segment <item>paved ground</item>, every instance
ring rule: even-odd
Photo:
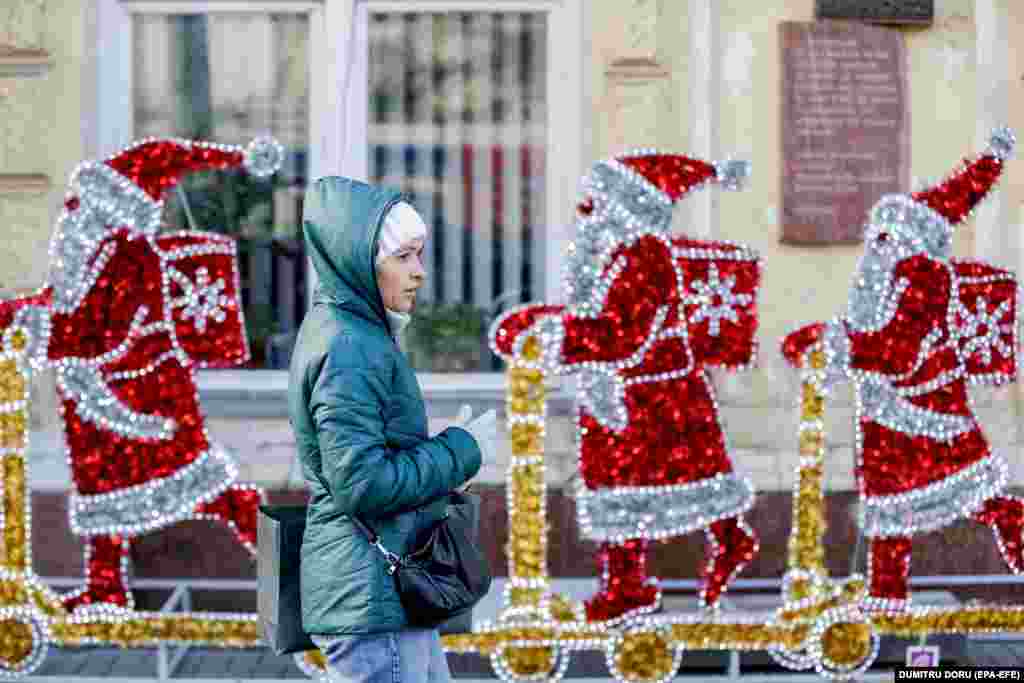
[[[81,649],[52,649],[40,669],[24,680],[38,683],[144,683],[158,680],[157,650],[122,650],[110,648],[85,648]],[[171,680],[182,683],[259,681],[263,683],[307,679],[290,656],[276,656],[264,649],[231,651],[194,648],[188,650],[175,669]],[[967,644],[967,658],[958,662],[965,665],[1024,667],[1024,640],[970,640]],[[729,680],[728,658],[722,657],[719,666],[697,666],[702,658],[707,665],[716,653],[695,653],[689,663],[685,657],[678,678],[682,680]],[[742,659],[739,681],[793,681],[818,679],[804,675],[794,675],[772,666],[759,657]],[[565,679],[572,683],[603,679],[607,683],[603,661],[594,653],[584,653],[575,658]],[[486,662],[474,656],[463,655],[450,658],[454,676],[462,683],[493,679]],[[892,663],[874,667],[870,679],[891,680]]]
[[[41,683],[149,683],[159,678],[161,652],[155,649],[124,650],[115,648],[94,647],[68,649],[52,648],[39,669],[25,681]],[[271,683],[275,681],[308,680],[291,656],[277,656],[265,648],[234,650],[189,647],[172,666],[171,680],[182,683]],[[747,653],[735,659],[725,652],[688,652],[684,657],[678,680],[699,681],[730,680],[730,672],[741,674],[736,680],[747,682],[824,680],[816,676],[798,675],[779,668],[763,653]],[[997,639],[971,640],[960,638],[940,642],[944,660],[966,665],[1024,667],[1024,640]],[[607,671],[601,652],[574,653],[566,677],[571,683],[608,682]],[[461,683],[494,681],[493,672],[488,661],[474,655],[449,655],[449,662],[454,676]],[[884,642],[878,663],[864,680],[892,680],[891,667],[901,660],[906,642]],[[586,580],[558,580],[555,590],[576,599],[588,595],[593,582]],[[498,580],[490,595],[479,607],[475,616],[483,620],[497,614],[502,594],[502,581]],[[731,598],[747,610],[770,610],[774,596],[743,596]],[[688,610],[690,598],[674,598],[666,608]],[[950,600],[948,594],[928,594],[928,601],[940,603]],[[165,662],[175,661],[174,651],[167,651]]]

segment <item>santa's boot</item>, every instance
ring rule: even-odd
[[[660,609],[661,593],[656,579],[647,575],[647,554],[649,541],[644,539],[631,539],[618,544],[602,543],[597,555],[601,589],[585,603],[588,622],[611,622]]]
[[[717,607],[720,597],[734,576],[740,572],[752,560],[759,548],[758,537],[746,524],[741,515],[712,523],[706,530],[708,545],[707,561],[703,571],[699,602],[702,607],[712,609]]]
[[[870,545],[868,561],[869,573],[869,597],[865,602],[869,609],[883,611],[903,611],[909,604],[908,583],[912,545],[910,537],[873,538]]]
[[[1024,540],[1021,535],[1024,530],[1024,501],[1014,497],[997,497],[986,501],[982,509],[973,515],[974,519],[991,527],[996,538],[997,544],[1004,559],[1013,573],[1024,573]]]
[[[211,501],[199,504],[195,510],[200,518],[221,521],[227,525],[251,554],[255,556],[257,552],[257,522],[259,505],[266,503],[264,491],[258,487],[235,484],[231,486]]]
[[[134,608],[133,597],[127,586],[127,572],[130,559],[130,541],[128,537],[119,535],[90,537],[86,540],[85,555],[86,586],[62,597],[62,603],[69,612],[79,609],[123,609],[130,610]]]

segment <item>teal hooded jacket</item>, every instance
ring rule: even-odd
[[[388,550],[404,555],[446,512],[447,494],[475,476],[481,466],[481,453],[473,437],[462,428],[450,427],[432,438],[428,436],[426,411],[416,376],[391,334],[383,300],[376,281],[374,257],[383,220],[388,210],[403,197],[399,192],[340,177],[324,177],[307,189],[303,214],[304,240],[319,280],[313,305],[301,324],[291,362],[288,401],[298,455],[310,493],[306,527],[302,545],[300,577],[303,626],[308,633],[327,635],[362,634],[396,631],[409,625],[384,557],[356,527],[351,518],[357,515],[374,529]]]

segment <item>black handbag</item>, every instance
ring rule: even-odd
[[[258,594],[258,613],[266,643],[278,655],[317,649],[302,626],[300,572],[301,545],[306,523],[307,504],[286,506],[260,505],[258,523]],[[467,550],[458,557],[474,553],[472,562],[464,566],[484,570],[473,583],[479,594],[473,604],[488,591],[491,581],[489,567],[476,545],[479,511],[479,497],[464,493],[455,493],[451,495],[448,518],[431,531],[430,542],[441,538],[440,548],[449,548],[453,537],[462,538],[454,547]],[[436,626],[442,634],[470,632],[472,625],[472,605],[460,612],[429,625]],[[396,581],[409,582],[411,565],[407,563],[404,571],[395,573]],[[414,607],[406,607],[410,615],[426,613]],[[364,533],[373,533],[363,524]],[[404,592],[399,584],[400,596]]]
[[[389,565],[388,572],[394,577],[398,593],[410,624],[421,627],[436,627],[451,619],[465,615],[487,594],[493,578],[487,560],[475,542],[475,522],[478,500],[475,496],[462,492],[451,493],[447,515],[434,526],[412,552],[401,557],[387,549],[373,529],[358,518],[352,518],[357,526],[384,557]]]

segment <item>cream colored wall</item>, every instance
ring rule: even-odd
[[[48,53],[53,66],[40,76],[4,78],[0,86],[0,175],[42,174],[49,178],[49,189],[42,192],[6,191],[0,198],[0,222],[3,226],[4,239],[0,240],[0,288],[6,290],[39,287],[45,276],[48,242],[57,208],[61,201],[67,176],[82,156],[81,129],[82,64],[83,56],[82,3],[78,0],[9,0],[0,11],[0,43],[19,48],[45,49]]]
[[[1014,0],[1002,0],[999,4],[1007,18],[1007,42],[1010,47],[1007,57],[1006,81],[1008,86],[1007,121],[1017,128],[1018,144],[1024,144],[1024,50],[1019,46],[1024,46],[1024,4]],[[1001,189],[1009,209],[1006,214],[1009,225],[1008,233],[1014,238],[1010,246],[1018,275],[1024,278],[1024,169],[1020,161],[1024,155],[1018,152],[1018,162],[1009,165]],[[1024,414],[1024,379],[1016,383],[1018,425]],[[1018,441],[1024,441],[1024,434],[1018,432]]]
[[[62,201],[68,176],[83,156],[81,132],[84,4],[79,0],[9,0],[0,10],[0,44],[21,49],[39,49],[47,51],[51,67],[34,76],[5,76],[0,79],[0,221],[3,237],[0,241],[0,294],[37,289],[45,279],[49,238]],[[31,417],[34,428],[52,428],[56,422],[56,399],[51,376],[44,375],[34,379]],[[24,190],[23,176],[42,176],[47,183],[30,190]]]
[[[784,334],[805,322],[827,319],[841,311],[860,250],[859,246],[797,247],[779,243],[780,183],[781,167],[779,21],[813,21],[814,0],[714,0],[715,24],[711,66],[716,88],[712,146],[718,158],[732,154],[753,160],[753,176],[746,192],[714,194],[712,224],[715,236],[746,243],[763,256],[764,276],[760,300],[760,357],[757,369],[738,376],[716,375],[720,402],[738,466],[750,472],[760,490],[789,489],[796,464],[795,377],[781,362],[779,343]],[[597,125],[591,161],[637,146],[650,146],[686,153],[701,147],[702,140],[691,139],[689,115],[697,110],[694,70],[702,67],[692,59],[689,14],[696,1],[631,2],[628,12],[618,0],[601,0],[594,4],[591,60],[596,87]],[[915,177],[932,181],[950,172],[961,157],[980,151],[975,129],[978,116],[974,0],[935,0],[935,22],[928,28],[900,28],[906,39],[909,77],[911,172]],[[852,442],[852,391],[838,390],[829,414],[829,486],[834,489],[854,489]],[[1009,453],[1024,482],[1024,467],[1019,463],[1013,390],[975,392],[981,414],[996,444]],[[1013,120],[1024,121],[1020,79],[1024,70],[1012,47],[1024,43],[1024,11],[1012,0],[996,0],[996,12],[1010,27]],[[1002,188],[1017,209],[1013,216],[1023,222],[1021,174],[1012,167]],[[654,60],[656,67],[633,67],[634,77],[624,77],[608,66],[624,58]],[[956,255],[967,258],[974,252],[974,226],[957,232]],[[646,31],[648,41],[639,47],[631,38]]]

